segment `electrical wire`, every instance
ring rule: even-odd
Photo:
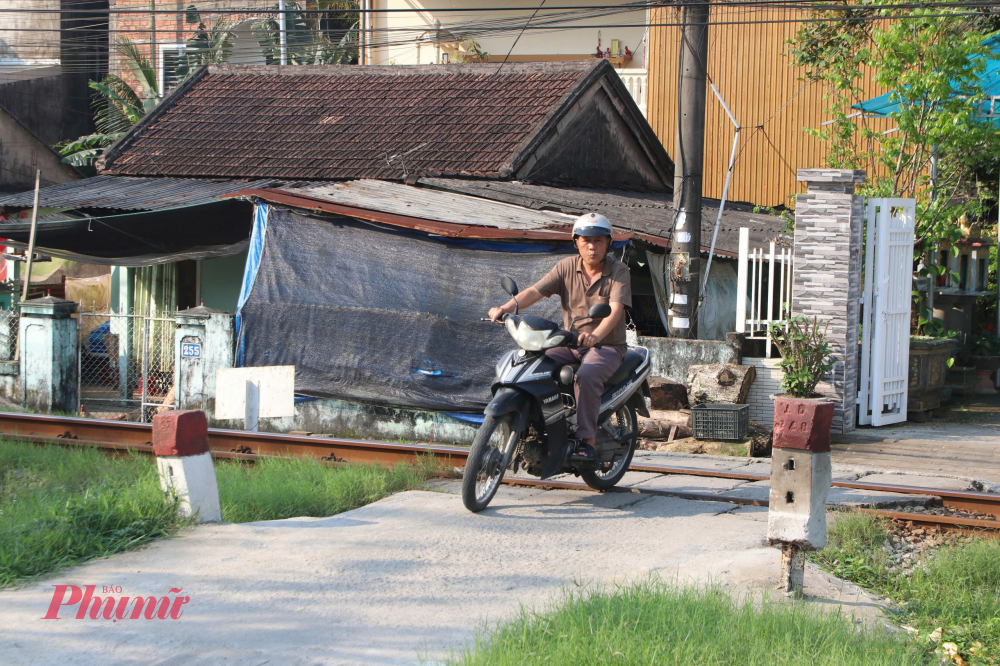
[[[715,7],[747,7],[800,9],[804,7],[812,11],[826,11],[839,12],[855,10],[880,11],[886,9],[995,8],[997,3],[990,0],[948,0],[921,2],[899,2],[874,5],[854,6],[822,0],[704,0],[696,3]],[[75,8],[71,10],[34,7],[0,9],[0,14],[13,13],[96,15],[186,15],[192,12],[202,15],[224,15],[254,13],[277,14],[277,9],[273,5],[257,7],[247,5],[215,9],[196,8],[196,9],[101,8],[93,9]],[[306,15],[355,14],[418,14],[429,10],[405,8],[397,9],[379,8],[345,7],[334,9],[313,9],[301,8],[285,12]],[[551,6],[544,11],[635,8],[636,9],[657,8],[677,6],[675,2],[652,1],[648,2],[620,3],[597,5],[559,5]],[[476,13],[506,11],[511,12],[527,12],[530,8],[504,5],[481,7],[441,7],[430,10],[436,13]]]

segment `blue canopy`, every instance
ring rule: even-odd
[[[984,118],[990,119],[993,123],[1000,124],[1000,60],[988,59],[985,70],[979,78],[979,82],[984,91],[984,98],[981,103],[979,115]],[[899,103],[891,100],[892,93],[887,93],[852,106],[851,108],[862,111],[867,116],[886,117],[900,110]],[[983,45],[987,47],[995,54],[1000,55],[1000,34],[984,40]]]

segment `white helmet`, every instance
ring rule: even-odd
[[[573,237],[582,236],[590,237],[595,236],[612,236],[612,226],[609,220],[603,215],[596,213],[587,213],[578,217],[573,226]]]

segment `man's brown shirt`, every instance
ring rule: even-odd
[[[577,332],[592,333],[601,320],[583,319],[571,328],[571,323],[574,318],[586,316],[590,308],[595,304],[617,302],[631,308],[630,274],[626,265],[609,253],[605,258],[602,275],[589,284],[579,255],[571,256],[561,260],[533,287],[546,298],[558,294],[561,299],[564,317],[564,328]],[[626,351],[626,328],[625,319],[623,315],[618,324],[600,343],[615,347],[623,357]]]

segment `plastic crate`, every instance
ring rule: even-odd
[[[692,425],[693,435],[696,439],[719,440],[741,440],[747,437],[749,426],[749,404],[709,403],[692,406]]]

